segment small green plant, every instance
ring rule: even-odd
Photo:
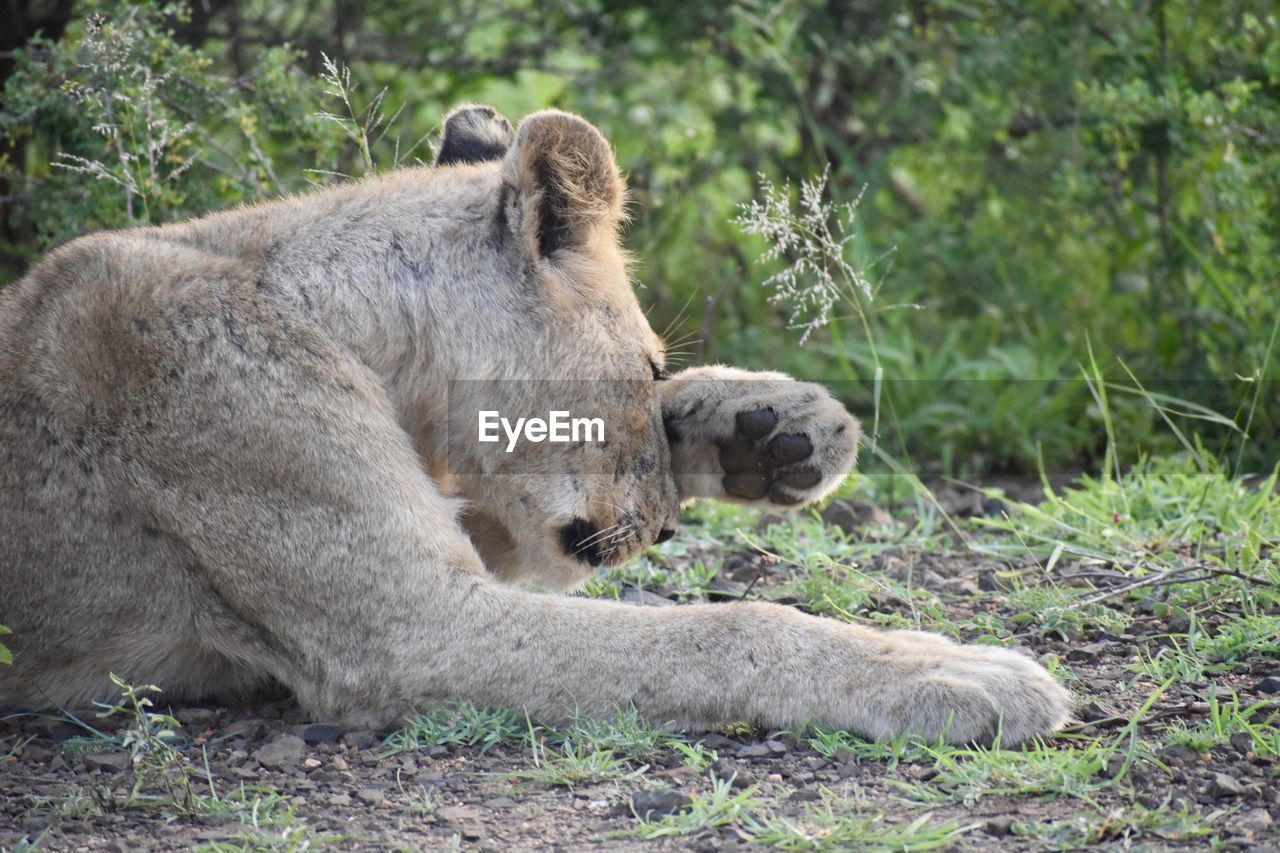
[[[0,664],[8,665],[12,665],[12,655],[9,649],[2,643],[0,643]],[[5,626],[0,624],[0,636],[9,635],[13,632]]]
[[[952,820],[933,824],[931,814],[926,812],[905,825],[896,825],[880,813],[868,814],[851,808],[829,792],[821,805],[808,807],[799,820],[771,816],[748,829],[745,834],[754,842],[786,850],[822,850],[845,849],[888,851],[922,851],[952,848],[960,836],[976,828],[978,824],[961,825]]]
[[[133,783],[124,803],[129,807],[152,806],[171,806],[188,816],[199,814],[198,799],[193,783],[195,772],[186,756],[176,746],[184,741],[178,731],[180,723],[171,716],[152,711],[153,704],[149,696],[161,692],[155,685],[133,686],[111,673],[111,680],[123,694],[117,704],[104,706],[99,716],[104,717],[123,714],[129,717],[131,723],[120,738],[119,747],[129,754]],[[156,790],[163,792],[159,797],[151,792]]]
[[[614,780],[627,780],[639,778],[649,769],[647,764],[635,767],[610,749],[597,749],[587,741],[573,738],[566,739],[557,747],[548,745],[547,739],[537,737],[530,731],[533,768],[506,774],[505,778],[515,781],[546,786],[571,788],[583,784]]]
[[[637,816],[641,825],[625,834],[649,840],[663,838],[685,836],[704,830],[736,825],[751,827],[756,825],[752,814],[763,807],[763,802],[756,796],[757,790],[755,785],[736,793],[731,779],[709,777],[707,788],[693,793],[689,807],[675,814],[665,816],[656,820],[646,820]]]
[[[525,722],[518,713],[510,709],[495,709],[479,708],[466,701],[447,708],[438,709],[412,717],[406,726],[387,739],[386,746],[389,755],[435,745],[458,746],[479,746],[482,754],[500,743],[520,743],[526,736]]]

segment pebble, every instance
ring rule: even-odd
[[[1176,765],[1190,765],[1199,761],[1199,753],[1191,747],[1180,744],[1171,744],[1159,750],[1160,756],[1168,763]]]
[[[91,770],[104,770],[114,772],[122,772],[130,766],[131,760],[127,753],[119,752],[99,752],[86,755],[83,760],[87,768]]]
[[[341,742],[348,747],[352,747],[358,750],[367,750],[379,743],[379,738],[375,732],[371,730],[361,730],[346,733],[341,739]]]
[[[385,795],[383,791],[375,788],[364,788],[357,791],[356,796],[361,802],[374,807],[381,806],[385,800]]]
[[[515,808],[518,804],[515,800],[507,797],[494,797],[484,801],[483,805],[489,808],[502,809]]]
[[[256,750],[253,754],[254,759],[261,765],[272,769],[283,770],[291,769],[296,766],[306,757],[307,749],[305,741],[301,738],[294,735],[284,734],[274,738]]]
[[[215,725],[219,717],[217,710],[198,707],[185,707],[177,710],[174,715],[177,720],[182,723],[184,727],[195,728],[203,728]]]
[[[743,744],[718,733],[708,733],[699,737],[699,741],[704,748],[720,752],[722,752],[739,749]]]
[[[1255,686],[1255,692],[1259,694],[1270,695],[1280,693],[1280,676],[1268,676],[1260,680]]]
[[[986,823],[984,829],[987,834],[996,837],[1004,837],[1010,835],[1012,830],[1013,818],[1009,816],[1000,816],[989,819]]]
[[[1247,733],[1243,732],[1239,732],[1231,736],[1230,741],[1232,748],[1242,755],[1246,755],[1252,752],[1254,744],[1253,737]]]
[[[1250,836],[1261,834],[1271,827],[1273,823],[1273,819],[1267,810],[1262,808],[1254,808],[1236,815],[1228,823],[1229,829],[1235,833]]]
[[[691,798],[682,792],[670,789],[653,790],[636,792],[631,799],[631,809],[641,820],[650,820],[675,813],[688,807],[691,803]]]
[[[337,743],[347,731],[345,728],[336,725],[318,724],[303,726],[300,735],[306,744],[319,744],[323,743],[332,744]]]
[[[1245,789],[1239,781],[1232,776],[1221,772],[1214,774],[1207,786],[1207,793],[1216,798],[1221,798],[1243,794]]]
[[[766,743],[752,743],[742,746],[736,753],[737,757],[744,758],[759,758],[768,757],[773,753]]]

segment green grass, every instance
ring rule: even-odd
[[[644,719],[631,707],[610,718],[547,727],[517,711],[462,704],[422,712],[386,740],[384,756],[442,745],[481,754],[498,752],[518,768],[494,778],[517,792],[609,785],[613,802],[658,781],[657,766],[684,766],[700,780],[680,785],[692,795],[690,807],[625,829],[628,839],[703,838],[719,833],[783,849],[936,849],[982,837],[983,827],[962,815],[983,808],[1012,814],[1008,843],[1068,850],[1111,841],[1153,847],[1169,841],[1222,838],[1227,812],[1207,816],[1194,810],[1147,808],[1135,802],[1134,768],[1158,779],[1173,771],[1162,762],[1160,748],[1180,744],[1203,754],[1228,744],[1267,762],[1280,761],[1280,706],[1237,696],[1225,679],[1280,660],[1280,501],[1269,482],[1249,486],[1200,458],[1153,460],[1110,476],[1087,478],[1036,506],[1010,503],[1007,518],[951,519],[917,478],[854,477],[840,490],[841,499],[879,504],[890,513],[871,529],[850,534],[826,524],[810,509],[762,527],[756,510],[712,505],[694,507],[687,530],[627,567],[599,575],[591,591],[609,597],[635,586],[690,601],[706,600],[723,558],[745,551],[783,571],[783,577],[753,586],[749,597],[790,601],[803,609],[856,623],[937,630],[963,641],[1016,645],[1038,637],[1075,644],[1137,631],[1149,651],[1118,668],[1130,701],[1115,728],[1086,726],[1013,749],[954,747],[905,735],[882,744],[814,726],[778,733],[816,756],[868,767],[871,786],[831,787],[820,802],[784,807],[788,784],[765,780],[741,790],[713,773],[717,750]],[[84,722],[85,737],[67,743],[68,751],[128,750],[141,783],[117,807],[145,808],[159,814],[220,816],[246,828],[232,841],[206,848],[279,850],[321,845],[278,794],[263,788],[218,790],[163,715],[151,713],[139,691],[109,712],[132,715],[125,732],[108,736]],[[997,590],[959,595],[928,588],[910,563],[925,556],[932,560],[980,561],[997,579]],[[92,791],[71,791],[37,809],[71,818],[98,815],[104,806]],[[440,806],[438,791],[408,787],[398,800],[401,814],[431,820]],[[180,767],[192,792],[164,787],[156,770]],[[1059,679],[1087,689],[1069,662],[1045,658]],[[1140,626],[1156,618],[1181,626],[1165,633],[1143,633]],[[1176,712],[1189,696],[1199,703],[1195,715]],[[739,726],[727,733],[739,737],[761,734]]]
[[[734,825],[754,826],[753,812],[763,808],[763,801],[755,795],[757,791],[755,785],[735,793],[732,780],[710,777],[705,787],[693,793],[689,807],[655,820],[648,820],[638,817],[638,826],[629,834],[648,840],[692,835],[699,832]]]

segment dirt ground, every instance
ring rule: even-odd
[[[527,741],[507,740],[491,747],[430,745],[394,755],[384,742],[387,732],[349,731],[310,722],[286,697],[248,708],[182,707],[171,709],[182,725],[180,754],[195,768],[197,794],[215,790],[227,808],[203,808],[194,817],[131,794],[138,774],[120,744],[131,719],[82,711],[76,715],[107,737],[92,737],[69,717],[16,714],[0,720],[0,848],[152,850],[205,846],[210,849],[302,849],[329,843],[341,848],[378,849],[574,850],[591,847],[717,850],[748,845],[740,821],[653,841],[636,837],[639,810],[653,819],[682,810],[724,778],[738,791],[749,790],[772,819],[804,823],[817,805],[837,803],[881,817],[882,826],[907,826],[923,813],[918,801],[904,806],[902,782],[942,792],[955,781],[928,760],[887,761],[840,750],[826,756],[801,735],[731,730],[687,737],[718,757],[700,770],[666,745],[642,759],[647,769],[567,788],[518,776],[537,762]],[[1050,750],[1069,751],[1131,735],[1157,745],[1150,759],[1128,763],[1118,751],[1096,775],[1119,780],[1076,797],[991,786],[971,803],[942,797],[927,812],[930,824],[954,823],[956,833],[938,846],[971,849],[1047,849],[1082,846],[1079,837],[1022,831],[1027,827],[1069,827],[1087,801],[1093,814],[1131,813],[1136,806],[1159,815],[1185,814],[1187,823],[1211,829],[1210,836],[1138,835],[1137,848],[1199,849],[1212,837],[1225,847],[1280,851],[1280,792],[1275,755],[1259,756],[1249,736],[1235,736],[1205,752],[1166,742],[1170,725],[1201,726],[1214,712],[1205,700],[1205,683],[1174,683],[1131,724],[1158,687],[1134,678],[1133,663],[1153,655],[1185,626],[1153,613],[1139,613],[1121,633],[1092,626],[1066,639],[1029,633],[1018,640],[1034,655],[1055,655],[1074,677],[1070,687],[1080,699],[1075,726],[1047,744]],[[910,559],[917,576],[931,578],[952,619],[1008,606],[989,560],[887,553],[874,569],[892,574],[896,562]],[[1280,664],[1266,658],[1215,677],[1215,683],[1261,716],[1280,695]],[[728,598],[768,588],[784,571],[759,553],[744,550],[724,561],[710,597]],[[1110,830],[1104,823],[1089,830],[1097,843],[1126,841],[1129,823]],[[663,592],[627,590],[622,597],[665,607]],[[815,837],[811,846],[840,846]]]

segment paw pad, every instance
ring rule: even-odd
[[[771,409],[764,408],[738,412],[735,417],[735,435],[719,443],[721,466],[726,473],[722,484],[727,493],[746,500],[759,500],[767,495],[772,502],[785,505],[801,503],[805,498],[790,491],[811,489],[821,481],[821,474],[816,467],[794,465],[812,456],[815,447],[807,435],[796,433],[780,433],[768,438],[778,427],[779,419]]]

